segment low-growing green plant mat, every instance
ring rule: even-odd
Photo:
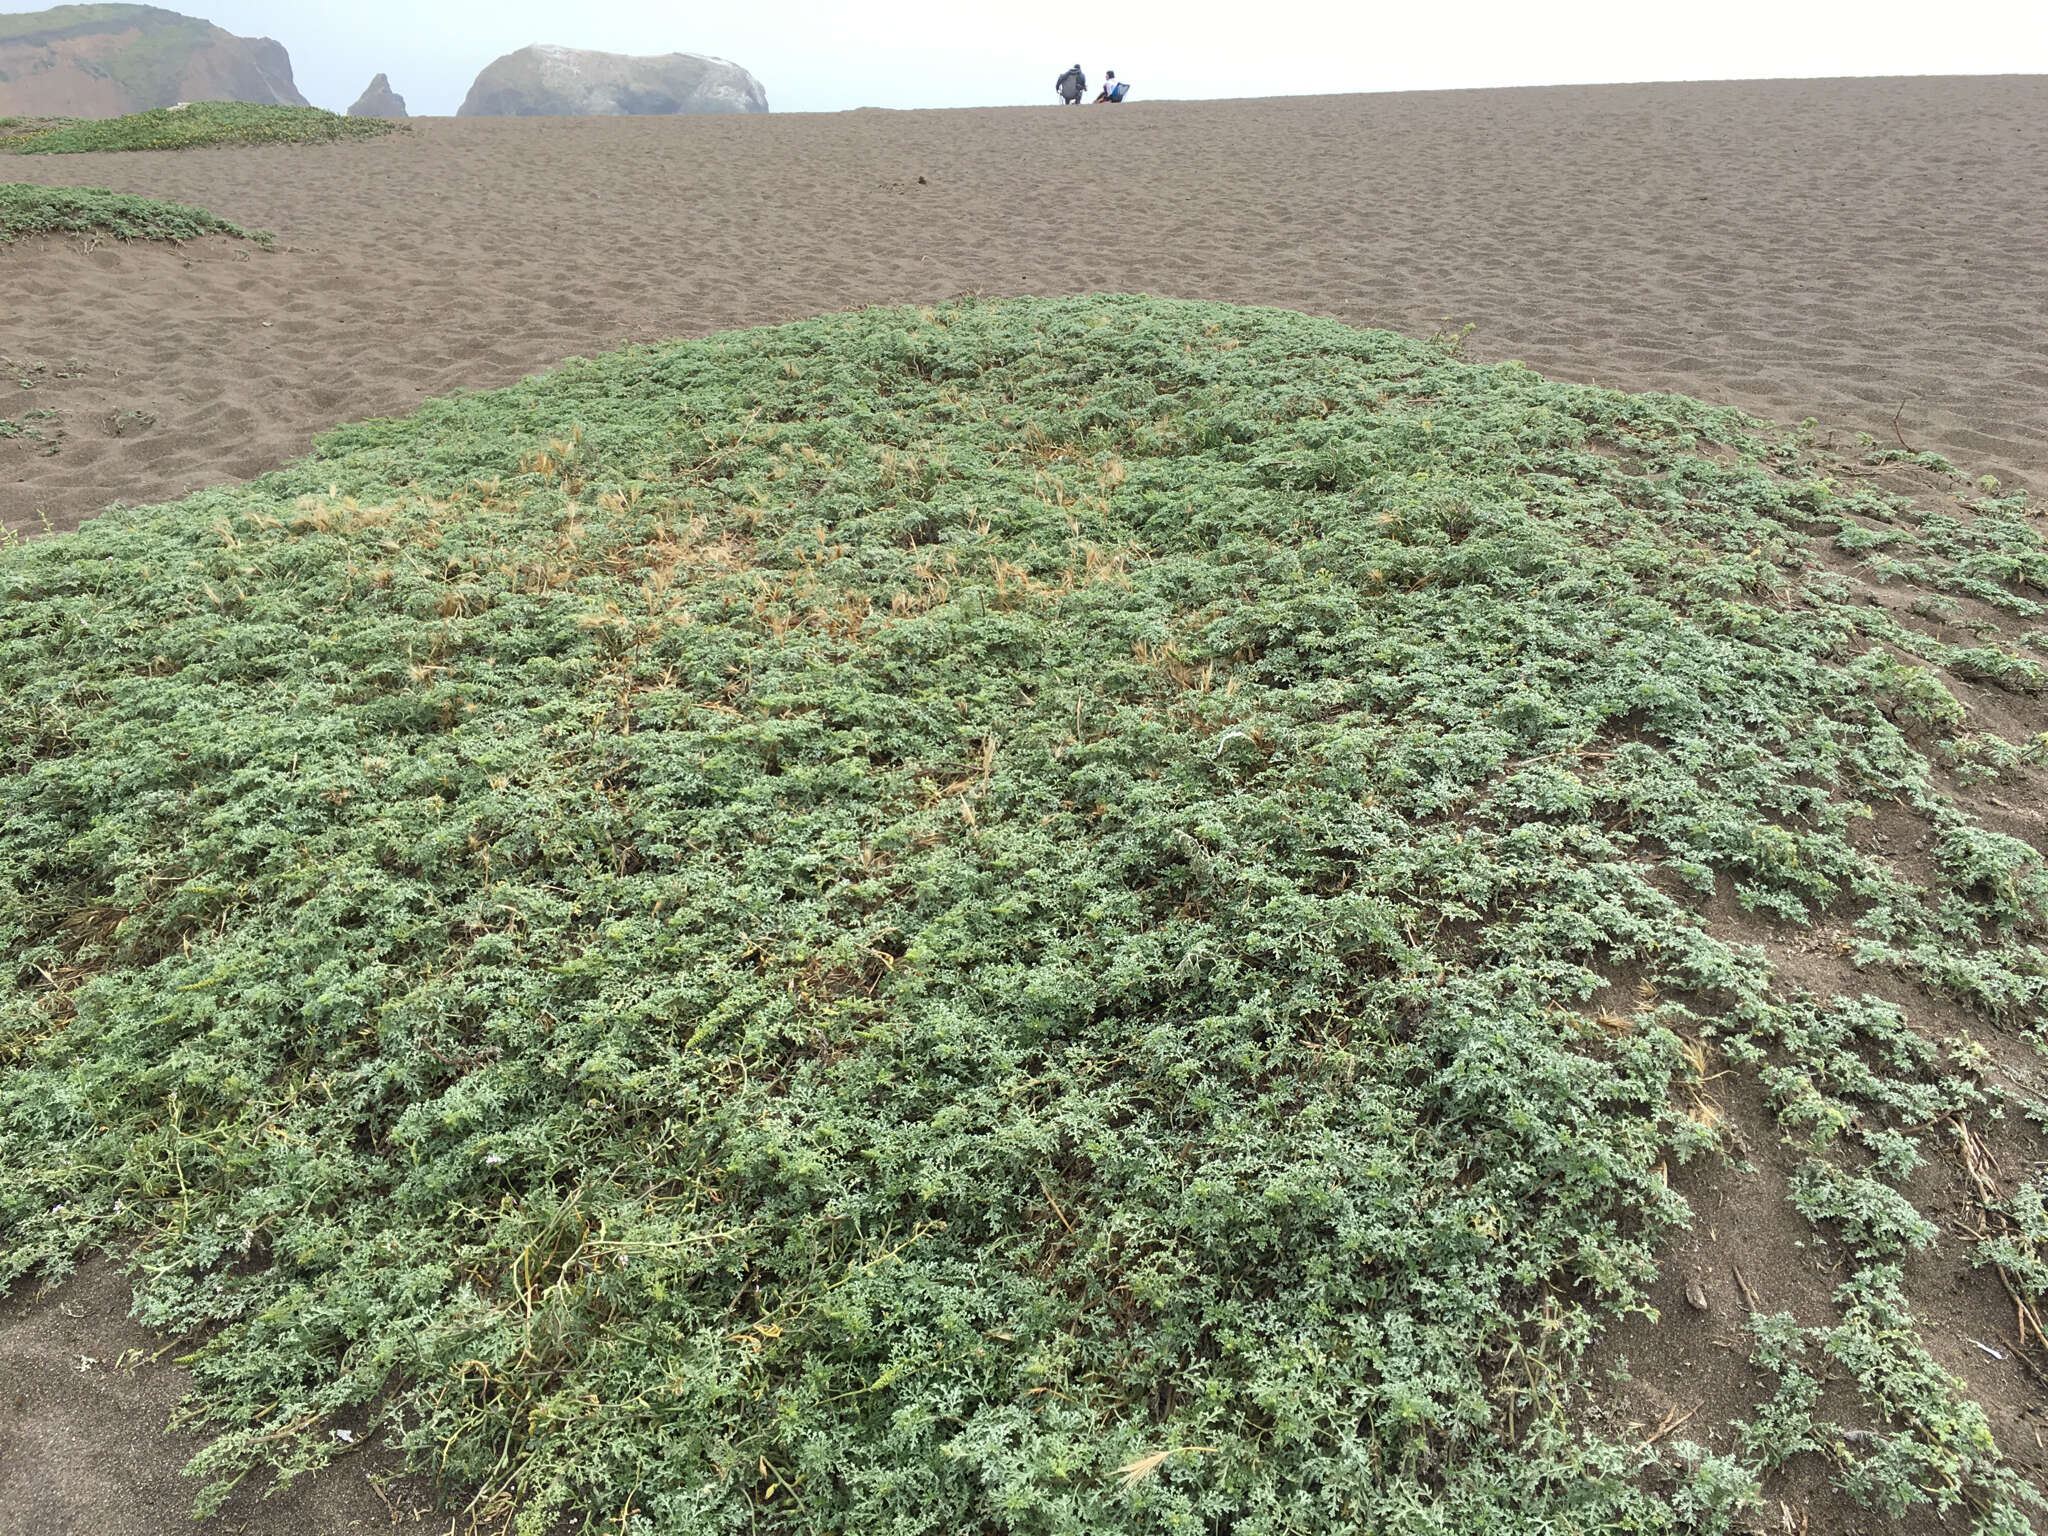
[[[302,1470],[375,1429],[476,1512],[642,1532],[1726,1531],[1795,1453],[1877,1508],[1955,1510],[2010,1536],[2039,1504],[1966,1389],[1923,1348],[1899,1258],[1933,1235],[1898,1187],[1957,1123],[1993,1129],[2008,1108],[1977,1066],[1878,999],[1793,992],[1700,916],[1717,883],[1755,913],[1853,923],[1858,958],[2028,1030],[2043,991],[2041,859],[1953,798],[1950,762],[2015,773],[2035,743],[1970,732],[1944,674],[2039,686],[2041,668],[2001,640],[1896,619],[1846,562],[1997,621],[2041,614],[2048,558],[2019,497],[1924,510],[1859,478],[1820,478],[1760,423],[1682,398],[1612,394],[1287,312],[1100,297],[865,313],[618,354],[330,435],[299,465],[0,554],[0,1283],[102,1248],[131,1262],[142,1318],[199,1337],[196,1408],[220,1433],[194,1465],[215,1491],[253,1465]],[[1589,1427],[1585,1349],[1605,1319],[1642,1308],[1660,1239],[1689,1215],[1662,1175],[1670,1158],[1720,1154],[1697,1091],[1724,1070],[1762,1080],[1804,1159],[1790,1197],[1850,1258],[1835,1315],[1755,1317],[1758,1418],[1669,1436]],[[2034,1284],[2040,1197],[2026,1190],[1978,1282]],[[1931,829],[1931,872],[1917,876],[1859,832],[1875,806]]]
[[[48,117],[0,116],[0,138],[22,133],[41,131],[69,125],[78,120],[70,118]]]
[[[387,120],[350,118],[312,107],[214,101],[148,111],[117,118],[60,122],[48,128],[31,128],[0,137],[0,153],[41,154],[180,149],[212,145],[318,143],[379,137],[405,125]]]
[[[57,188],[21,183],[0,183],[0,244],[33,234],[68,233],[110,236],[117,239],[179,242],[212,233],[246,239],[268,247],[275,238],[265,231],[250,232],[203,209],[96,188]]]

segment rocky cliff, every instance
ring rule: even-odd
[[[387,74],[378,73],[361,96],[348,110],[347,116],[361,118],[402,119],[408,116],[404,99],[392,89]]]
[[[721,59],[682,53],[641,57],[576,50],[549,45],[534,45],[497,59],[480,74],[458,112],[458,116],[631,115],[768,112],[768,102],[761,84],[744,68]]]
[[[108,117],[200,99],[307,105],[295,86],[289,57],[283,45],[269,39],[240,38],[207,22],[156,7],[133,4],[80,4],[0,17],[0,115]]]

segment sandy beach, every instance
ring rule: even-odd
[[[340,421],[405,412],[423,396],[505,384],[575,354],[872,304],[938,301],[968,291],[1005,295],[1121,290],[1278,305],[1418,333],[1470,324],[1469,354],[1626,389],[1674,389],[1760,413],[1941,451],[1971,473],[2048,484],[2048,377],[2037,330],[2048,305],[2048,80],[2026,77],[1595,87],[1133,105],[1120,113],[1024,109],[733,118],[418,120],[412,133],[372,144],[10,159],[9,178],[94,185],[193,202],[279,238],[272,253],[215,240],[171,250],[42,239],[2,250],[9,416],[36,408],[43,438],[0,441],[0,521],[25,531],[69,527],[111,501],[148,502],[267,470]]]
[[[415,120],[411,133],[357,145],[7,159],[0,177],[170,197],[277,234],[274,250],[216,238],[171,248],[44,238],[0,247],[0,414],[36,434],[0,438],[0,525],[30,536],[72,528],[112,502],[147,503],[264,473],[340,422],[409,412],[424,397],[504,385],[578,354],[869,305],[936,302],[955,296],[1130,291],[1281,306],[1421,335],[1471,326],[1466,354],[1625,390],[1676,390],[1788,423],[1813,416],[1843,449],[1865,431],[1885,445],[1939,451],[1968,473],[2048,492],[2048,243],[2048,76],[1593,87],[1133,105],[1120,113],[1028,109],[707,118]],[[127,1284],[98,1259],[57,1292],[0,1297],[0,1536],[142,1536],[186,1528],[194,1486],[178,1474],[200,1437],[159,1433],[185,1390],[175,1353],[126,1318]],[[453,1527],[370,1451],[269,1499],[239,1492],[219,1529],[293,1536]],[[1957,1339],[1989,1328],[1968,1297],[1935,1314]],[[1684,1316],[1686,1273],[1674,1268],[1658,1304]],[[2007,1400],[2026,1405],[2033,1390],[2008,1366]]]

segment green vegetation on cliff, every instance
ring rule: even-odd
[[[106,60],[107,74],[124,88],[129,105],[145,106],[153,102],[169,103],[178,99],[178,84],[186,75],[194,51],[210,46],[218,31],[207,22],[193,18],[175,16],[149,28]]]
[[[135,4],[95,3],[61,6],[31,12],[0,15],[0,42],[56,40],[82,32],[101,30],[117,25],[150,25],[164,23],[187,23],[190,19],[158,7]]]
[[[121,240],[183,241],[207,234],[223,234],[270,244],[272,238],[266,231],[249,232],[200,208],[93,188],[54,188],[22,183],[0,183],[0,243],[28,235],[54,233],[102,234]]]
[[[380,119],[348,118],[317,108],[234,102],[198,102],[182,108],[164,108],[117,118],[67,122],[45,129],[31,129],[0,139],[0,152],[42,154],[181,149],[220,145],[299,144],[376,138],[405,127],[402,123]]]
[[[215,97],[306,105],[292,82],[288,51],[271,39],[237,37],[205,20],[155,6],[105,4],[60,7],[0,17],[0,104],[21,105],[33,100],[68,111],[143,110],[171,105],[180,99]]]
[[[2040,618],[2048,556],[2018,497],[1925,508],[1810,464],[1757,422],[1677,397],[1631,397],[1456,360],[1442,347],[1269,310],[1094,297],[865,313],[574,362],[547,377],[337,431],[282,472],[0,554],[0,1282],[104,1248],[130,1263],[143,1319],[195,1337],[206,1479],[320,1463],[349,1435],[384,1434],[486,1514],[571,1509],[638,1531],[1391,1532],[1728,1531],[1785,1458],[1817,1459],[1860,1501],[2017,1536],[2036,1502],[1965,1386],[1930,1356],[1901,1263],[1935,1235],[1902,1190],[1957,1125],[1993,1134],[2001,1109],[1976,1053],[1877,997],[1801,991],[1701,914],[1711,895],[1786,924],[1841,924],[1860,966],[2026,1040],[2048,984],[2048,870],[1944,788],[1954,764],[1996,778],[2038,745],[1975,728],[1941,678],[1966,674],[2023,693],[2048,679],[1996,623]],[[1725,1074],[1777,1110],[1801,1170],[1790,1195],[1843,1260],[1833,1317],[1757,1316],[1755,1421],[1655,1434],[1586,1417],[1589,1340],[1645,1303],[1662,1237],[1689,1218],[1667,1166],[1729,1151],[1707,1106]],[[2021,1196],[1977,1283],[2043,1275],[2038,1195]],[[1880,578],[1976,625],[1915,626],[1868,600]],[[1862,833],[1877,812],[1927,834],[1920,863]]]

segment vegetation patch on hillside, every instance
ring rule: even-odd
[[[69,125],[78,119],[58,117],[0,116],[0,138],[35,131],[41,131]]]
[[[84,3],[30,12],[0,16],[0,42],[60,38],[111,22],[134,22],[166,20],[182,23],[189,22],[189,18],[178,17],[159,8],[138,4],[106,3]]]
[[[0,137],[0,151],[21,154],[42,154],[183,149],[219,145],[304,144],[376,138],[407,125],[380,119],[351,119],[319,108],[235,102],[197,102],[181,107],[163,108],[116,118],[60,122],[48,127],[31,127]]]
[[[57,188],[21,183],[0,183],[0,244],[29,235],[60,233],[108,236],[120,240],[152,240],[178,242],[212,233],[246,239],[268,246],[275,238],[265,231],[250,232],[201,208],[94,188]]]
[[[0,552],[0,1284],[105,1249],[131,1266],[141,1317],[194,1339],[208,1498],[255,1466],[298,1472],[374,1435],[400,1446],[476,1516],[646,1532],[1743,1531],[1777,1477],[1813,1468],[1861,1507],[2018,1536],[2041,1497],[1920,1318],[1928,1252],[2024,1323],[2048,1278],[2041,1191],[1993,1165],[2048,1115],[1996,1062],[2031,1057],[2047,975],[2048,869],[1969,796],[2027,773],[2043,742],[1960,702],[1961,678],[2022,708],[2048,676],[2020,631],[2048,614],[2048,556],[2022,499],[1954,486],[1931,507],[1733,412],[1462,363],[1446,347],[1276,311],[1096,296],[862,313],[618,354],[337,432],[278,474]],[[1587,1412],[1600,1330],[1646,1310],[1662,1241],[1692,1221],[1671,1170],[1746,1159],[1718,1108],[1740,1088],[1776,1117],[1795,1227],[1840,1267],[1805,1311],[1753,1306],[1735,1332],[1756,1392],[1733,1421],[1613,1424]],[[1975,1146],[1984,1177],[1964,1235],[1916,1206],[1915,1170]],[[1830,939],[1853,987],[1796,985],[1745,926]]]

